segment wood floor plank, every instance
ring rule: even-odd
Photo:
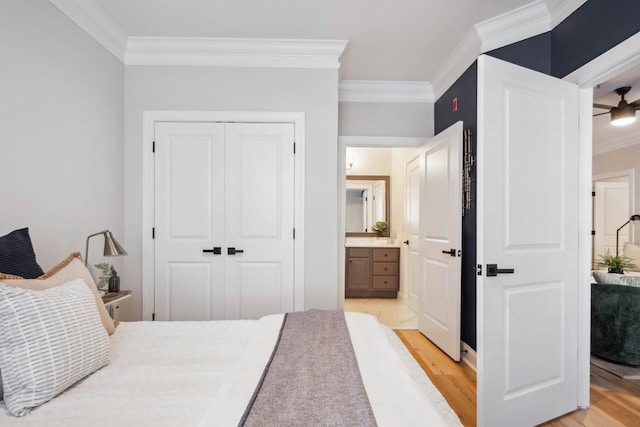
[[[640,380],[624,380],[594,365],[591,365],[591,408],[578,410],[540,425],[547,427],[631,427],[640,426]],[[396,333],[434,384],[438,388],[454,411],[459,417],[464,426],[476,426],[476,406],[477,380],[475,372],[464,363],[456,363],[417,330],[398,330]]]

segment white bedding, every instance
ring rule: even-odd
[[[280,325],[281,314],[254,321],[177,322],[147,322],[121,323],[111,340],[111,363],[22,419],[8,415],[4,404],[0,401],[0,426],[63,426],[67,427],[104,426],[114,427],[141,426],[219,426],[236,425],[271,353]],[[460,425],[459,420],[394,333],[371,316],[358,313],[346,313],[347,322],[365,386],[379,426],[398,426],[427,425]]]

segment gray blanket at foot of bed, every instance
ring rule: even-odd
[[[377,426],[360,374],[343,312],[333,311],[310,310],[285,315],[279,338],[269,362],[239,425],[248,427],[261,426]]]

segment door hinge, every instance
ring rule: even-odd
[[[293,238],[295,241],[295,236],[296,232],[295,234],[295,228],[293,228]]]
[[[296,151],[296,144],[294,141],[293,146],[293,152],[295,155]]]
[[[595,197],[596,196],[596,192],[594,191],[592,191],[592,197]]]
[[[155,141],[153,141],[152,146],[152,152],[155,153]]]
[[[596,231],[595,230],[591,230],[591,235],[594,236],[596,235]]]
[[[155,239],[155,227],[153,227],[152,230],[152,239]]]
[[[476,270],[476,274],[479,276],[482,276],[482,264],[477,264]]]
[[[152,321],[155,321],[155,313],[152,313]]]

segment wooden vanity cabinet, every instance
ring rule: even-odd
[[[387,247],[347,247],[346,252],[346,276],[345,297],[350,298],[396,298],[399,287],[399,248]]]

